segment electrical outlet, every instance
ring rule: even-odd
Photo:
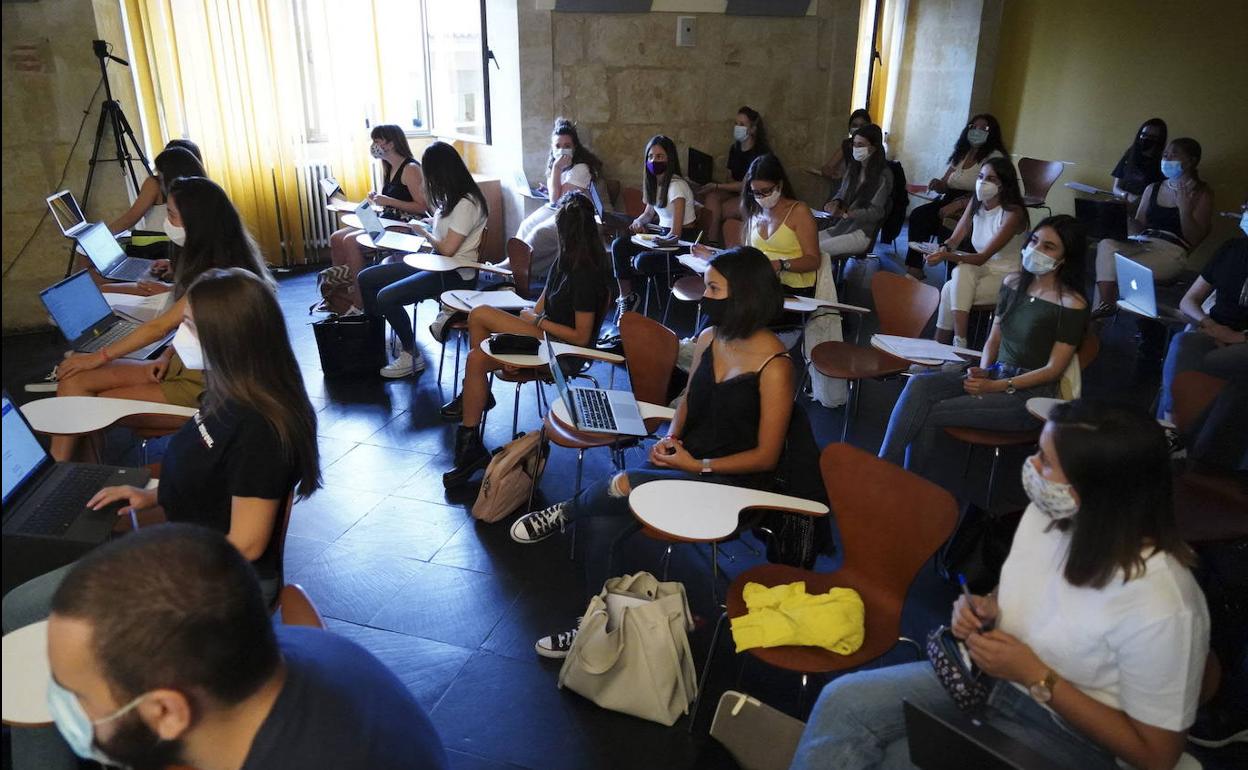
[[[683,47],[692,47],[696,45],[695,22],[695,17],[691,16],[679,16],[677,19],[678,23],[677,36],[677,45]]]

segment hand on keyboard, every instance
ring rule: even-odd
[[[87,507],[93,510],[99,510],[120,501],[126,503],[117,511],[118,515],[128,515],[133,512],[152,507],[157,504],[157,491],[142,489],[132,486],[113,486],[100,489],[87,503]]]

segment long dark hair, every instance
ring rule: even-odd
[[[1206,187],[1198,172],[1198,166],[1202,156],[1202,148],[1199,142],[1193,138],[1187,137],[1179,137],[1170,141],[1169,146],[1181,151],[1191,159],[1192,165],[1186,172],[1196,184],[1198,189],[1202,189]]]
[[[437,140],[426,148],[422,156],[422,167],[427,202],[443,216],[449,215],[463,197],[471,197],[476,200],[483,215],[488,214],[488,206],[484,196],[457,151],[450,144]]]
[[[976,162],[982,162],[989,155],[996,151],[1005,156],[1009,155],[1005,146],[999,122],[993,115],[986,113],[981,113],[973,116],[968,122],[967,126],[961,131],[947,162],[951,165],[959,162],[970,151],[975,151],[973,156]],[[968,139],[968,132],[976,121],[983,119],[988,125],[988,139],[978,147],[973,146]]]
[[[175,138],[167,142],[165,149],[177,148],[181,148],[191,152],[202,165],[203,162],[203,155],[201,150],[197,143],[189,139],[181,138]]]
[[[1021,211],[1029,227],[1030,221],[1027,209],[1022,199],[1021,189],[1019,177],[1013,162],[1007,157],[995,157],[984,161],[983,165],[989,166],[995,173],[1000,180],[1000,188],[998,197],[1001,207],[1010,212]],[[970,204],[972,215],[978,212],[983,204],[976,195],[972,195]]]
[[[873,119],[868,110],[864,108],[858,108],[851,113],[847,121],[847,127],[851,127],[854,121],[858,119],[864,119],[868,125],[874,123]]]
[[[596,218],[596,210],[592,201],[588,196],[578,191],[571,191],[563,195],[557,203],[556,224],[559,246],[559,264],[565,272],[587,269],[606,271],[609,264]]]
[[[183,177],[170,184],[169,196],[175,203],[186,231],[186,241],[175,264],[174,297],[180,298],[194,280],[209,269],[240,267],[249,270],[271,287],[275,284],[254,240],[244,225],[237,211],[222,188],[211,180],[201,177]]]
[[[589,168],[592,180],[598,180],[604,164],[598,157],[582,144],[575,124],[567,118],[559,117],[555,121],[552,131],[552,138],[556,136],[567,136],[571,138],[573,145],[572,165],[584,164]],[[547,170],[549,174],[555,160],[553,151],[548,158]]]
[[[396,153],[404,159],[408,159],[413,157],[406,135],[400,126],[392,124],[383,124],[374,127],[369,135],[372,140],[388,141],[394,145]],[[385,181],[390,183],[393,171],[388,161],[381,159]]]
[[[766,129],[761,114],[755,110],[748,106],[741,106],[737,113],[743,115],[748,119],[755,130],[753,151],[761,153],[768,153],[771,151]],[[734,141],[737,149],[741,149],[741,143]]]
[[[1057,405],[1049,414],[1057,460],[1079,499],[1079,510],[1072,518],[1056,521],[1052,526],[1071,533],[1070,550],[1065,562],[1064,575],[1067,582],[1077,587],[1103,588],[1121,570],[1124,583],[1143,574],[1146,558],[1157,552],[1167,553],[1188,567],[1195,563],[1194,553],[1181,538],[1174,518],[1170,458],[1164,430],[1142,410],[1081,399]]]
[[[206,177],[207,175],[200,160],[188,150],[180,147],[168,147],[154,158],[154,165],[163,196],[168,197],[169,188],[173,181],[183,177]]]
[[[1056,269],[1057,285],[1059,296],[1066,292],[1084,298],[1083,282],[1084,278],[1086,246],[1086,232],[1084,226],[1072,216],[1060,214],[1046,217],[1033,228],[1026,238],[1028,243],[1034,233],[1044,227],[1050,227],[1056,232],[1063,246],[1063,259]],[[1031,283],[1035,280],[1036,276],[1027,270],[1021,270],[1017,275],[1014,298],[1001,314],[1003,318],[1021,304]]]
[[[773,154],[768,153],[755,158],[748,168],[742,184],[741,199],[741,208],[746,214],[747,219],[762,214],[762,208],[758,205],[750,191],[752,181],[759,180],[779,184],[782,196],[794,198],[796,194],[778,157]]]
[[[205,369],[206,385],[204,403],[207,410],[219,409],[229,402],[243,405],[263,416],[278,437],[286,460],[298,474],[297,493],[304,498],[321,486],[316,432],[317,420],[287,334],[284,317],[273,290],[255,275],[241,268],[208,270],[193,282],[187,292],[196,331],[209,366]]]
[[[1136,168],[1149,171],[1153,177],[1160,177],[1160,161],[1168,139],[1168,128],[1166,122],[1157,116],[1143,122],[1137,131],[1130,147],[1127,152],[1127,164]],[[1140,135],[1148,128],[1157,128],[1161,134],[1155,145],[1155,152],[1150,156],[1144,152],[1144,147],[1141,143]]]
[[[682,175],[675,143],[665,135],[656,135],[647,143],[643,157],[643,199],[646,204],[664,208],[668,205],[668,188],[673,177]],[[668,158],[666,170],[661,178],[651,173],[646,163],[651,148],[657,144],[664,149]],[[682,223],[674,223],[678,231]]]
[[[720,253],[710,262],[710,266],[720,273],[727,282],[729,292],[722,320],[716,327],[716,335],[725,340],[744,339],[765,328],[779,316],[783,309],[784,293],[775,271],[763,252],[751,246],[740,246]]]
[[[850,181],[850,187],[847,191],[847,200],[843,201],[847,208],[856,205],[865,205],[871,200],[881,183],[881,177],[888,167],[883,146],[883,131],[877,124],[870,124],[855,131],[854,136],[861,136],[871,143],[873,150],[866,162],[865,171],[860,177],[860,170],[864,168],[862,163],[853,158],[852,153],[845,158],[847,166],[846,176]]]

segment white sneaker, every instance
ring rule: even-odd
[[[414,356],[410,352],[402,351],[394,361],[380,370],[380,376],[388,378],[403,378],[424,370],[425,363],[422,357]]]
[[[968,339],[964,337],[958,337],[953,337],[952,345],[955,347],[964,348],[968,348]]]
[[[432,337],[439,342],[446,342],[446,325],[457,313],[446,309],[441,309],[429,327],[429,331]]]

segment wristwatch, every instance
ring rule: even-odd
[[[1013,383],[1012,377],[1006,380],[1007,387],[1004,392],[1007,394],[1012,395],[1016,393],[1017,389]]]
[[[1029,692],[1031,696],[1037,703],[1044,704],[1049,702],[1052,698],[1054,688],[1060,678],[1058,674],[1051,669],[1047,669],[1042,679],[1029,686]]]
[[[780,259],[779,262],[781,271],[790,271],[791,264],[790,260],[786,259]]]
[[[713,473],[710,463],[712,462],[709,458],[705,458],[701,460],[701,475],[709,475]]]

